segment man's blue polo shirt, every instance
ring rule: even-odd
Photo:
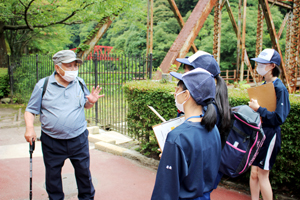
[[[43,86],[46,78],[41,79],[35,86],[30,99],[27,106],[26,111],[37,115],[40,114],[41,127],[43,132],[53,138],[60,139],[70,139],[78,136],[86,130],[87,124],[86,119],[85,121],[84,107],[86,100],[86,96],[90,94],[84,82],[80,77],[71,82],[65,87],[58,83],[54,77],[56,72],[54,72],[49,78],[47,89],[42,99]],[[84,87],[84,94],[78,80],[78,79],[83,83]]]

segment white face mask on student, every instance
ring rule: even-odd
[[[266,71],[265,69],[267,65],[268,64],[258,63],[256,71],[259,73],[257,74],[260,74],[262,76],[267,75],[265,74],[271,70]]]
[[[185,92],[186,91],[183,91],[177,94],[175,94],[175,103],[177,108],[180,112],[184,112],[184,107],[183,106],[185,102],[186,104],[186,102],[190,97],[185,101],[181,104],[180,105],[177,101],[177,96]]]
[[[78,75],[78,70],[74,71],[66,71],[61,68],[62,67],[58,65],[60,68],[61,69],[65,72],[65,73],[63,77],[60,73],[60,75],[65,81],[70,82],[74,80],[75,80]]]

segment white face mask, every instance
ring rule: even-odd
[[[63,79],[68,82],[70,82],[74,80],[75,80],[75,79],[78,75],[78,70],[74,71],[66,71],[61,68],[61,66],[59,66],[65,73],[65,75],[63,76],[60,74]]]
[[[185,92],[186,91],[183,91],[177,94],[175,94],[175,103],[177,108],[180,112],[184,112],[184,107],[183,106],[184,104],[190,97],[185,101],[181,104],[180,105],[177,101],[177,96]]]
[[[258,63],[256,71],[259,73],[257,74],[261,74],[259,75],[263,76],[269,71],[271,70],[266,71],[265,69],[267,65],[262,63]]]

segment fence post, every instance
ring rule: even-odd
[[[10,88],[10,92],[12,98],[13,95],[13,76],[12,71],[13,73],[12,68],[10,61],[10,56],[8,55],[7,54],[8,58],[8,63],[7,61],[8,65],[8,72],[9,78]]]
[[[150,53],[150,60],[149,73],[149,79],[152,79],[152,53]]]
[[[238,81],[238,79],[236,75],[237,74],[237,70],[234,70],[234,79],[237,83]]]
[[[37,83],[39,79],[38,70],[38,54],[36,54],[36,73]]]
[[[97,64],[97,54],[95,51],[94,55],[94,59],[93,59],[95,70],[94,69],[95,73],[95,88],[97,87],[98,83],[98,79]],[[95,116],[96,114],[95,119],[96,117],[95,121],[97,126],[98,122],[98,100],[95,104]]]

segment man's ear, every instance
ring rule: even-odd
[[[54,66],[57,73],[59,73],[59,70],[60,68],[57,64]]]

